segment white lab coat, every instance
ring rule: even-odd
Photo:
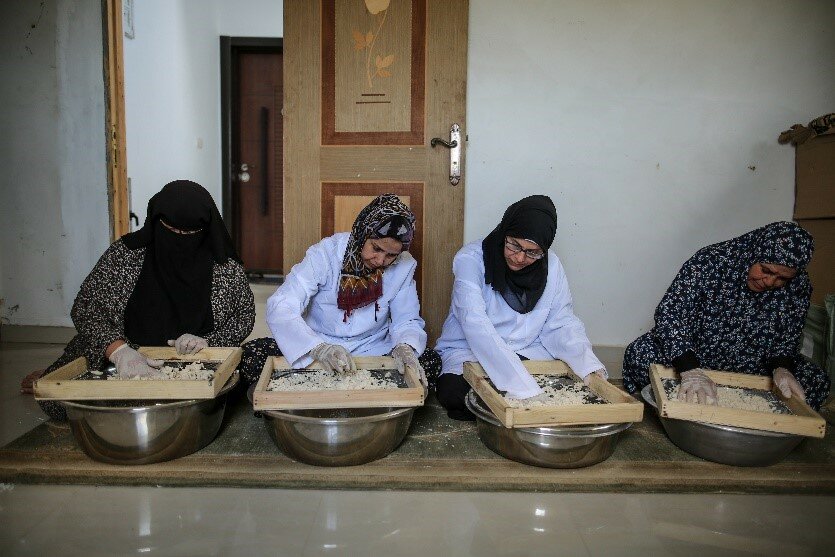
[[[518,354],[533,360],[559,359],[565,361],[580,378],[605,367],[595,355],[582,323],[573,312],[572,301],[564,269],[558,257],[551,251],[548,255],[548,273],[546,287],[534,310],[524,314],[514,311],[497,291],[485,283],[482,241],[478,240],[463,247],[456,255],[453,262],[454,282],[451,307],[436,347],[442,358],[442,373],[462,374],[465,361],[479,361],[496,387],[515,397],[526,398],[543,392],[523,366]]]
[[[420,355],[426,346],[425,324],[419,313],[420,309],[415,282],[413,278],[417,263],[408,252],[402,253],[392,265],[385,269],[383,276],[383,295],[377,302],[379,310],[375,312],[375,303],[356,310],[344,321],[345,312],[337,307],[337,295],[343,258],[349,238],[349,233],[339,233],[322,240],[308,249],[304,260],[293,267],[283,283],[267,301],[266,321],[282,353],[294,368],[305,367],[313,361],[309,354],[310,350],[323,342],[342,345],[354,355],[380,356],[388,354],[396,344],[407,343]]]

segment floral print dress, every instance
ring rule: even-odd
[[[829,394],[830,380],[825,371],[799,354],[801,336],[811,294],[811,285],[805,270],[814,249],[812,237],[795,223],[776,222],[728,241],[703,248],[684,264],[656,309],[654,328],[627,346],[623,367],[624,386],[634,394],[649,383],[649,365],[655,363],[672,366],[679,372],[699,367],[769,376],[777,366],[789,369],[804,389],[809,405],[818,409]],[[755,293],[747,287],[748,269],[757,262],[783,265],[797,269],[797,275],[782,288]]]

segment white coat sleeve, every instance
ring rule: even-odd
[[[416,284],[413,277],[417,263],[412,260],[410,271],[402,286],[391,301],[389,306],[391,319],[390,333],[394,346],[403,343],[410,345],[418,355],[422,354],[426,347],[427,337],[424,320],[420,317],[420,305],[416,288]]]
[[[486,312],[486,304],[482,295],[483,276],[478,263],[470,255],[459,255],[454,259],[453,270],[455,278],[453,289],[451,310],[460,324],[470,349],[495,385],[499,390],[506,391],[508,396],[519,398],[526,398],[540,394],[542,390],[525,368],[517,355],[497,332]]]
[[[307,250],[305,258],[291,269],[284,282],[268,300],[266,308],[266,321],[281,352],[291,364],[305,355],[312,349],[325,341],[305,321],[302,316],[311,300],[325,282],[330,266],[327,255],[317,244]]]
[[[582,378],[595,371],[606,368],[594,354],[583,324],[573,311],[573,303],[566,275],[560,265],[557,281],[557,290],[545,324],[540,335],[541,343],[555,359],[562,360],[571,367],[575,374]]]

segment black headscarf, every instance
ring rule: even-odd
[[[149,200],[145,225],[138,231],[123,236],[122,241],[128,249],[146,248],[142,270],[125,309],[125,334],[131,342],[147,346],[164,346],[169,339],[175,339],[186,332],[204,337],[214,329],[211,299],[213,267],[215,263],[222,264],[231,258],[241,263],[210,193],[198,184],[184,179],[168,184]],[[160,221],[182,231],[200,231],[190,234],[180,234],[166,228]]]
[[[525,198],[509,206],[499,224],[482,242],[486,284],[490,284],[494,290],[500,293],[511,308],[520,313],[527,313],[535,307],[545,289],[548,271],[548,251],[554,240],[557,228],[557,215],[555,207],[550,197],[543,195],[533,195]],[[545,253],[545,257],[532,263],[519,271],[513,271],[508,268],[504,255],[505,240],[507,236],[528,240],[536,243]]]

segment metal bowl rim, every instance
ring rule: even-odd
[[[122,407],[97,406],[95,402],[106,402],[105,400],[99,401],[79,401],[59,400],[55,401],[62,405],[75,408],[81,410],[114,413],[133,413],[144,412],[150,410],[156,410],[171,409],[188,406],[203,402],[214,400],[229,393],[239,382],[239,373],[236,369],[229,378],[224,386],[215,398],[211,399],[198,399],[178,400],[138,406]]]
[[[408,412],[414,411],[416,407],[410,406],[366,416],[331,418],[319,418],[308,416],[304,416],[293,414],[280,410],[262,410],[262,414],[271,418],[294,422],[321,425],[354,425],[360,423],[372,423],[391,419],[399,417]],[[335,408],[333,409],[296,409],[299,410],[355,410],[351,408]]]
[[[629,428],[633,422],[624,422],[622,423],[594,424],[563,426],[533,427],[511,428],[514,432],[557,437],[602,437],[617,434]],[[465,400],[466,407],[480,419],[494,426],[503,428],[505,427],[488,408],[482,407],[474,391],[470,390]]]
[[[773,432],[762,430],[757,430],[746,428],[716,424],[692,420],[679,420],[674,418],[662,417],[658,411],[657,403],[652,395],[653,391],[652,385],[647,384],[641,391],[642,398],[656,410],[660,419],[665,420],[671,420],[695,423],[707,427],[734,433],[762,436],[763,437],[776,437],[781,438],[794,437],[798,437],[797,435],[788,433]]]

